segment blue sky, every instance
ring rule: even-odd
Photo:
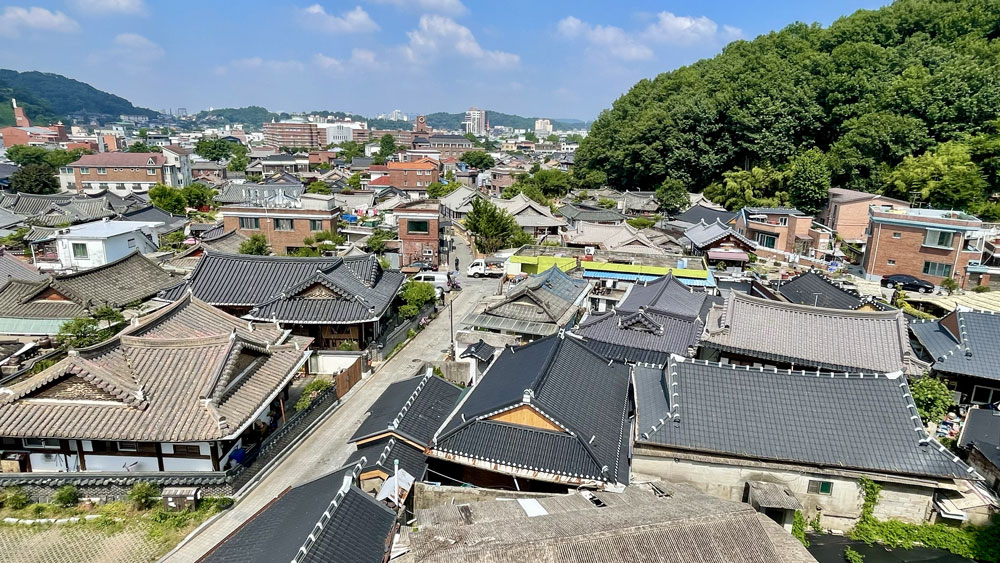
[[[457,112],[473,106],[529,116],[592,119],[637,81],[715,54],[729,41],[754,37],[797,21],[828,23],[859,9],[872,9],[886,3],[874,0],[846,0],[753,2],[722,0],[656,2],[643,0],[604,2],[425,0],[288,1],[138,0],[0,1],[0,67],[61,73],[154,109],[184,107],[193,112],[204,108],[261,105],[278,111],[341,110],[370,115],[398,108],[410,113]]]

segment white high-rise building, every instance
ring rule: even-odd
[[[535,119],[534,131],[536,136],[541,140],[547,137],[552,134],[553,130],[550,119]]]
[[[472,106],[466,113],[463,122],[466,132],[478,136],[486,135],[489,129],[489,124],[486,110],[482,110]]]

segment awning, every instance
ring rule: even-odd
[[[770,508],[790,510],[803,510],[802,505],[786,486],[776,483],[760,481],[747,481],[750,488],[750,498],[759,506],[763,508]]]
[[[47,335],[57,335],[62,325],[70,319],[42,319],[20,318],[0,318],[0,334],[17,335],[29,335],[36,336]]]
[[[633,281],[646,282],[655,280],[664,276],[660,275],[638,274],[622,272],[613,272],[594,270],[584,270],[583,274],[583,278],[588,279],[613,279],[621,281]],[[695,287],[716,287],[716,282],[711,271],[708,270],[706,279],[692,278],[681,277],[675,274],[676,279],[688,286]]]
[[[749,260],[747,253],[742,251],[709,250],[707,253],[709,260],[719,260],[730,261],[745,262]]]

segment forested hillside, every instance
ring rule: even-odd
[[[812,212],[821,204],[830,185],[883,193],[896,197],[921,200],[933,206],[971,209],[991,220],[1000,218],[1000,208],[989,197],[1000,190],[1000,135],[1000,3],[993,0],[901,0],[877,11],[859,11],[826,27],[798,23],[756,39],[731,43],[717,56],[638,83],[595,122],[575,158],[581,173],[605,174],[609,185],[624,189],[654,189],[668,179],[681,181],[690,191],[700,190],[731,208],[743,205],[790,203]]]
[[[13,114],[9,101],[13,97],[24,107],[29,117],[36,123],[43,124],[60,119],[74,113],[97,114],[117,116],[122,114],[156,116],[156,111],[137,107],[125,99],[97,89],[85,83],[56,74],[36,72],[20,72],[0,68],[0,126],[14,125]]]

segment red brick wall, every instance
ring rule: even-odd
[[[105,167],[106,174],[98,174],[98,168],[91,166],[88,174],[81,174],[81,167],[74,167],[75,182],[78,190],[83,190],[82,183],[108,183],[110,188],[114,188],[115,183],[125,183],[129,188],[131,183],[164,183],[164,178],[162,168],[155,168],[155,175],[149,175],[146,168],[139,168],[135,171],[131,168],[123,168]]]
[[[399,226],[399,238],[401,242],[400,248],[402,265],[406,266],[415,261],[426,260],[431,261],[436,268],[439,264],[439,259],[438,255],[439,245],[438,237],[439,221],[438,215],[427,215],[428,226],[428,234],[413,234],[407,232],[407,224],[410,219],[400,218],[398,222]],[[423,251],[428,248],[434,253],[430,256],[424,256]]]
[[[829,211],[828,226],[834,229],[844,240],[863,240],[868,226],[870,200],[864,200],[842,204],[835,204]]]
[[[274,225],[274,217],[264,217],[262,213],[259,217],[260,229],[245,229],[240,227],[240,218],[226,214],[224,218],[224,227],[227,232],[234,229],[238,230],[245,235],[251,236],[257,233],[263,233],[268,240],[272,250],[275,254],[284,255],[288,253],[288,248],[299,248],[304,246],[303,242],[305,238],[313,235],[317,232],[310,229],[310,218],[293,218],[293,230],[289,231],[283,230],[275,230]],[[322,230],[337,231],[337,215],[327,219],[322,220]]]
[[[952,277],[962,285],[966,282],[966,269],[970,259],[980,260],[979,252],[961,252],[962,236],[956,233],[952,250],[923,246],[927,229],[920,227],[874,223],[872,227],[863,264],[865,272],[870,275],[884,276],[894,274],[909,274],[939,285],[944,278],[923,273],[924,261],[952,264]],[[900,233],[900,238],[893,238],[893,233]],[[893,260],[895,264],[889,264],[889,260]]]
[[[388,173],[391,185],[396,187],[405,188],[417,188],[420,181],[419,187],[424,188],[429,184],[440,180],[440,172],[436,169],[424,170],[419,170],[420,174],[417,174],[418,170],[411,169],[407,170],[390,169]]]

